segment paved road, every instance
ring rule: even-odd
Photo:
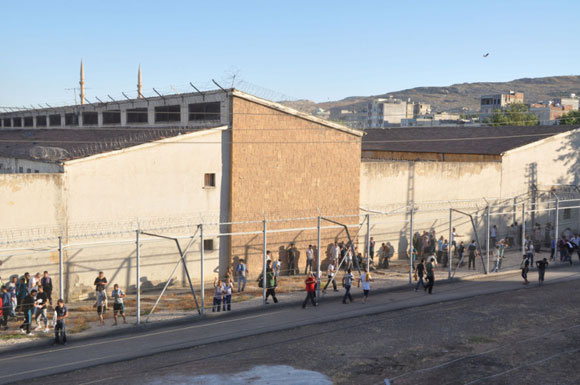
[[[366,315],[376,314],[487,294],[504,292],[522,288],[521,278],[515,273],[510,274],[494,275],[475,281],[463,281],[436,287],[434,295],[427,295],[422,292],[406,291],[371,295],[369,302],[364,306],[360,301],[360,290],[355,290],[356,302],[345,306],[335,299],[322,302],[320,307],[303,310],[296,307],[278,308],[274,305],[267,311],[225,318],[213,318],[187,325],[169,327],[165,329],[148,330],[124,336],[109,337],[83,342],[71,343],[68,347],[50,348],[37,348],[22,352],[12,353],[4,353],[0,355],[0,383],[6,383],[46,376],[108,363],[117,363],[121,361],[171,351],[261,334],[314,324],[324,323]],[[580,275],[578,266],[549,270],[546,277],[547,284],[578,279]],[[536,285],[528,285],[530,289]]]

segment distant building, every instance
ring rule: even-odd
[[[580,106],[580,98],[578,97],[574,94],[570,94],[570,96],[568,97],[554,98],[553,103],[554,105],[563,107],[565,106],[569,106],[574,110],[578,110]]]
[[[559,124],[559,119],[565,114],[573,110],[573,108],[571,105],[539,104],[530,104],[530,112],[534,113],[538,118],[541,125],[554,125]]]
[[[481,97],[480,102],[480,118],[487,118],[492,116],[494,110],[505,110],[509,104],[524,103],[524,94],[521,92],[510,91],[506,94],[485,95]]]
[[[440,113],[427,114],[421,115],[415,118],[403,119],[401,121],[401,127],[427,127],[450,126],[464,125],[469,123],[468,121],[462,120],[459,114],[454,114],[446,112],[438,112]]]
[[[324,119],[328,119],[330,116],[330,111],[328,111],[320,107],[311,113],[315,116]]]
[[[409,99],[406,101],[390,97],[388,98],[384,98],[376,99],[369,103],[368,104],[367,122],[366,127],[369,128],[381,128],[400,125],[403,119],[414,119],[421,115],[429,114],[431,110],[430,105],[413,102]]]

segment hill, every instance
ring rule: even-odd
[[[431,104],[433,111],[460,112],[465,109],[472,111],[479,111],[479,102],[481,95],[503,93],[511,90],[524,92],[524,102],[531,103],[550,100],[555,97],[567,96],[571,93],[580,94],[580,76],[552,76],[540,78],[524,78],[506,82],[486,82],[464,83],[443,87],[420,87],[371,96],[355,96],[336,101],[317,103],[307,100],[284,102],[284,104],[302,111],[311,113],[317,108],[322,108],[326,110],[337,107],[350,108],[367,103],[370,99],[392,96],[404,100],[409,98],[414,101]]]

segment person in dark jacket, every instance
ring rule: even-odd
[[[52,293],[53,289],[52,278],[49,276],[48,271],[44,271],[43,277],[42,277],[41,281],[41,285],[48,298],[49,304],[52,304]]]
[[[30,334],[30,329],[32,317],[35,311],[35,304],[37,291],[33,288],[30,293],[31,294],[26,295],[22,302],[21,307],[24,314],[24,321],[20,327],[20,331],[23,333]]]
[[[426,286],[424,281],[423,278],[425,270],[425,258],[422,258],[420,263],[418,264],[416,268],[417,279],[418,281],[414,291],[418,291],[419,285],[421,285],[423,289]]]

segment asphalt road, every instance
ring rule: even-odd
[[[287,374],[277,376],[277,383],[292,383],[301,375],[323,375],[335,383],[384,383],[384,377],[396,383],[414,384],[430,378],[426,383],[464,383],[508,371],[483,383],[580,383],[580,378],[570,370],[579,357],[580,327],[576,327],[580,302],[577,294],[580,274],[577,267],[549,270],[545,287],[539,288],[534,285],[523,286],[517,274],[495,275],[476,281],[464,281],[437,287],[433,296],[410,291],[371,295],[369,302],[364,306],[358,297],[353,304],[345,305],[335,300],[322,302],[319,308],[272,308],[268,311],[219,319],[209,319],[193,324],[71,344],[63,348],[43,348],[0,355],[0,383],[27,382],[40,376],[45,384],[101,383],[121,380],[126,383],[235,383],[229,378],[220,378],[212,382],[195,382],[192,376],[203,374],[231,374],[239,380],[247,377],[239,371],[253,371],[257,365],[286,365],[291,367],[266,367],[247,378],[259,378],[264,373],[278,373],[285,370]],[[541,374],[528,375],[532,369],[541,373],[543,366],[550,367],[549,374],[554,363],[568,363],[559,368],[559,381],[538,382]],[[313,371],[301,373],[291,372],[298,369]]]

